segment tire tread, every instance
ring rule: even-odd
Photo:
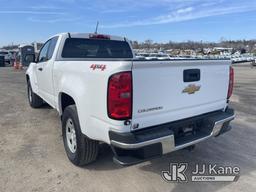
[[[28,79],[27,85],[27,89],[29,89],[29,87],[32,94],[32,100],[31,102],[29,101],[30,106],[33,108],[40,108],[43,104],[44,103],[43,99],[38,96],[38,95],[33,92],[30,81]],[[29,94],[29,92],[27,93]],[[29,95],[27,96],[29,97]]]
[[[84,135],[81,131],[79,122],[78,117],[77,110],[75,105],[71,105],[67,107],[66,107],[64,111],[62,121],[63,139],[65,139],[64,136],[65,132],[65,121],[69,118],[73,116],[73,121],[76,121],[75,124],[77,126],[76,130],[77,136],[77,150],[75,158],[71,158],[69,155],[68,148],[66,145],[65,140],[64,141],[64,143],[65,149],[69,158],[72,163],[78,166],[83,166],[93,162],[97,159],[99,148],[99,142],[91,139]]]

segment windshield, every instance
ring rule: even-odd
[[[132,50],[131,49],[129,45],[126,41],[119,41],[109,40],[95,39],[73,38],[67,38],[65,42],[62,54],[63,59],[64,58],[133,58]]]

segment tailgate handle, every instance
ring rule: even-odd
[[[189,70],[184,70],[183,73],[183,81],[186,82],[191,82],[200,81],[200,69],[187,69]]]

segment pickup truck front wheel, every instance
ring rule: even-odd
[[[30,106],[34,108],[38,108],[42,106],[43,104],[43,99],[41,99],[38,95],[33,92],[29,79],[27,82],[27,91],[28,99]]]
[[[75,105],[71,105],[67,107],[66,107],[63,114],[62,121],[62,131],[63,139],[65,150],[69,159],[74,165],[79,166],[83,166],[92,162],[96,160],[98,153],[98,145],[99,145],[98,141],[92,140],[82,134],[78,118],[76,107]]]

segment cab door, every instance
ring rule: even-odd
[[[55,51],[57,40],[58,42],[58,37],[54,37],[46,42],[42,48],[39,54],[36,73],[37,73],[38,87],[39,91],[39,95],[49,104],[54,107],[55,107],[54,97],[53,80],[53,73],[52,73],[54,61],[53,55]]]

